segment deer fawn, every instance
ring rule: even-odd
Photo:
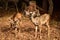
[[[31,18],[32,21],[35,25],[38,25],[38,26],[36,26],[36,31],[37,31],[37,28],[39,25],[40,35],[41,35],[41,28],[44,23],[48,27],[48,40],[50,39],[50,26],[49,26],[49,19],[50,19],[50,15],[46,13],[38,17],[34,17],[36,15],[36,13],[32,13]],[[35,36],[36,36],[37,34]],[[41,37],[41,36],[40,37]],[[40,38],[41,39],[41,38]]]

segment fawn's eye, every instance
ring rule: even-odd
[[[34,18],[38,16],[36,15],[33,16]]]

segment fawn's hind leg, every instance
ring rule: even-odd
[[[49,20],[46,24],[48,28],[48,40],[50,40],[50,31]]]

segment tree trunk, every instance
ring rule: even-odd
[[[5,4],[5,10],[7,10],[8,6],[8,0],[2,0]]]
[[[42,8],[47,11],[47,0],[43,0],[42,4]]]
[[[6,11],[8,8],[8,2],[6,2]]]
[[[53,4],[52,0],[48,0],[49,4],[49,8],[48,12],[51,16],[52,15],[53,9]]]

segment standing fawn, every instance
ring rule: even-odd
[[[39,26],[40,33],[40,36],[41,34],[41,30],[42,32],[41,28],[44,23],[48,28],[48,40],[50,39],[50,28],[49,23],[50,15],[45,13],[45,14],[42,15],[38,17],[33,17],[37,14],[36,13],[32,13],[31,18],[32,22],[36,25],[38,25],[38,26],[36,26],[36,30],[37,32],[37,27]],[[40,39],[41,39],[41,35],[40,37]],[[36,35],[37,35],[37,34],[36,33]]]

